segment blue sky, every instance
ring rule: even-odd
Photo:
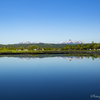
[[[38,42],[53,43],[63,42],[70,39],[75,40],[80,40],[84,42],[92,42],[92,41],[100,43],[100,0],[0,0],[0,44],[9,44],[18,43],[24,41],[28,41],[35,42],[40,41]]]

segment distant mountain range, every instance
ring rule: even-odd
[[[34,42],[24,41],[17,44],[36,44],[41,42]]]
[[[70,38],[68,41],[62,42],[58,44],[81,44],[81,43],[85,44],[86,42],[79,41],[75,40],[77,41],[72,41]]]
[[[85,44],[86,42],[79,41],[75,40],[77,41],[72,41],[70,38],[68,41],[57,43],[51,43],[54,44],[81,44],[81,43]],[[37,44],[42,42],[34,42],[24,41],[17,44]]]

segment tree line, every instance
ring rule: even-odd
[[[84,44],[80,43],[82,44],[72,45],[67,45],[61,48],[63,49],[60,50],[99,50],[100,48],[100,44],[98,43],[96,43],[92,42],[91,44]]]
[[[67,45],[64,46],[60,48],[61,47],[56,48],[52,47],[40,47],[35,45],[31,45],[27,47],[22,46],[18,47],[14,47],[10,46],[11,47],[3,46],[5,47],[0,47],[0,50],[22,50],[20,51],[27,50],[25,51],[30,50],[100,50],[100,43],[96,43],[92,42],[91,44],[84,44],[80,43],[82,44]]]

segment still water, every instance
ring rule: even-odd
[[[99,100],[100,98],[100,57],[84,56],[76,56],[56,55],[40,55],[30,56],[26,55],[12,56],[7,56],[4,55],[0,56],[0,100]]]

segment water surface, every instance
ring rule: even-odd
[[[98,99],[99,100],[99,96],[97,99],[95,96],[97,95],[100,96],[100,57],[86,56],[73,56],[67,55],[69,56],[63,55],[30,55],[23,55],[15,56],[17,55],[9,56],[2,55],[0,58],[0,100],[96,100]],[[94,97],[93,97],[90,95],[95,95]]]

